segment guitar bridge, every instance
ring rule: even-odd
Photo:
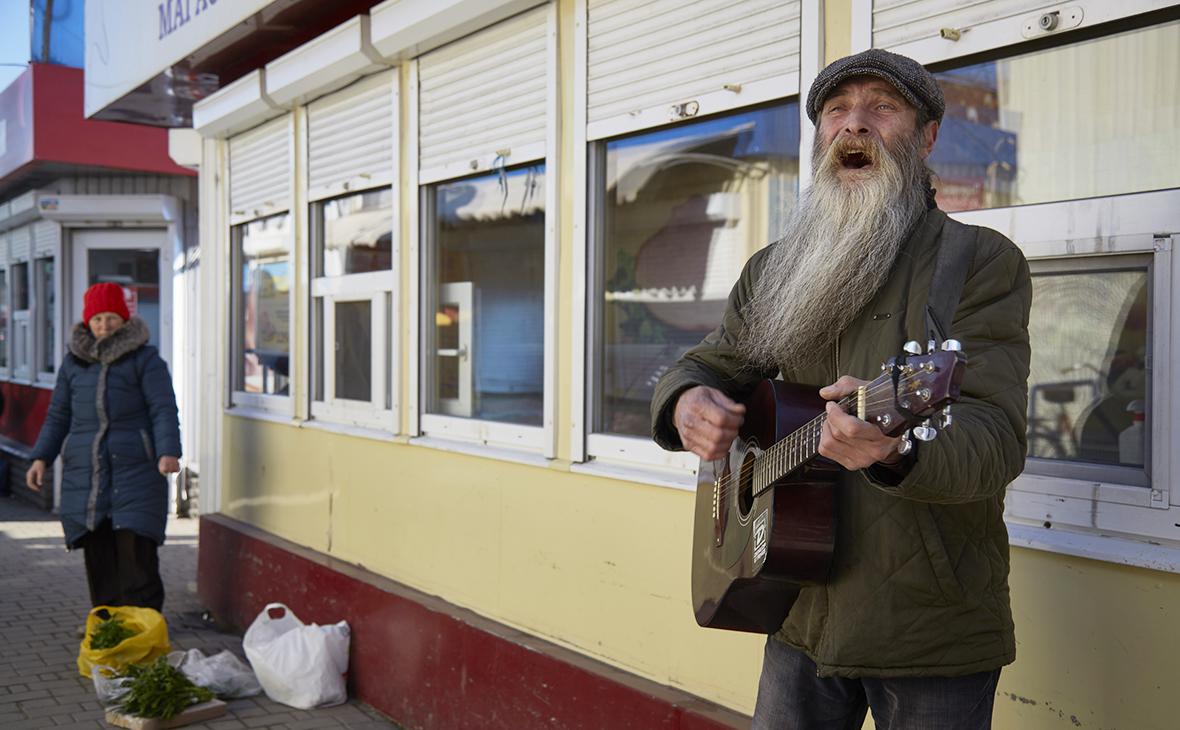
[[[721,478],[717,478],[713,482],[712,499],[712,517],[714,524],[714,533],[713,540],[715,548],[722,546],[724,531],[724,520],[722,514],[721,489]]]

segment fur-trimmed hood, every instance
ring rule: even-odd
[[[150,338],[150,332],[145,322],[140,318],[133,316],[121,327],[112,334],[101,340],[96,339],[88,325],[82,321],[75,325],[69,345],[70,352],[84,362],[109,364],[134,351],[148,342]]]

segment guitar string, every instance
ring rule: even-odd
[[[745,480],[757,466],[758,463],[765,464],[772,459],[771,454],[781,455],[785,448],[784,444],[807,430],[822,427],[822,423],[826,421],[827,415],[825,412],[818,415],[769,448],[753,461],[743,463],[736,475],[732,472],[718,480],[718,499],[728,496],[731,486]],[[866,395],[878,395],[887,388],[892,392],[892,381],[883,379],[878,385],[872,385],[864,391]],[[850,395],[834,402],[847,412],[849,406],[855,405],[860,395]],[[876,405],[892,401],[892,397],[882,398],[866,399],[866,406]],[[902,376],[898,385],[915,379],[915,376]],[[806,460],[792,466],[787,472],[805,463]],[[796,444],[798,446],[811,446],[809,438],[808,443]],[[808,434],[812,437],[818,436],[818,431]]]
[[[820,427],[827,417],[826,412],[818,415],[796,430],[786,438],[773,445],[752,462],[744,462],[736,476],[732,471],[728,477],[723,477],[719,481],[718,498],[727,496],[732,485],[740,481],[744,481],[756,467],[756,461],[765,464],[772,458],[771,454],[779,455],[784,451],[786,442],[807,430]],[[848,396],[835,403],[847,411],[847,407],[855,404],[858,397]],[[866,393],[878,393],[886,387],[891,387],[892,383],[884,382],[866,391]],[[886,398],[866,401],[866,405],[873,405],[886,402],[892,399]],[[796,445],[810,447],[810,443]],[[809,434],[813,437],[817,436],[818,432]],[[804,462],[791,467],[792,470]]]

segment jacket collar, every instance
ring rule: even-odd
[[[69,345],[70,352],[84,362],[109,364],[132,352],[148,342],[150,338],[150,331],[142,319],[132,316],[121,328],[102,340],[97,340],[85,322],[81,322],[75,325]]]

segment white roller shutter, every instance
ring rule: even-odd
[[[797,94],[799,81],[800,2],[776,0],[691,0],[590,0],[587,12],[587,51],[588,139],[596,139]]]
[[[10,235],[6,232],[4,233],[0,233],[0,265],[7,265],[10,255]]]
[[[308,109],[308,153],[309,197],[314,200],[348,191],[390,184],[394,173],[394,119],[397,112],[394,92],[395,72],[387,71],[367,77],[342,90],[312,103]]]
[[[230,207],[231,224],[286,210],[290,204],[291,180],[291,140],[290,117],[284,116],[232,138],[229,143]]]
[[[418,60],[419,98],[419,182],[431,182],[490,168],[499,156],[506,165],[545,158],[548,99],[547,94],[551,51],[549,27],[550,7],[544,6],[513,17],[425,55]]]
[[[60,224],[56,222],[47,220],[40,220],[35,223],[32,228],[35,256],[39,258],[56,255],[60,241]]]
[[[11,230],[9,233],[10,259],[15,263],[24,262],[30,260],[31,226],[25,225]]]
[[[907,55],[924,64],[985,51],[1048,35],[1057,34],[1177,4],[1172,0],[1074,0],[1070,2],[1047,2],[1043,0],[872,0],[872,45]],[[1039,21],[1046,13],[1055,15],[1048,30],[1041,26]]]

